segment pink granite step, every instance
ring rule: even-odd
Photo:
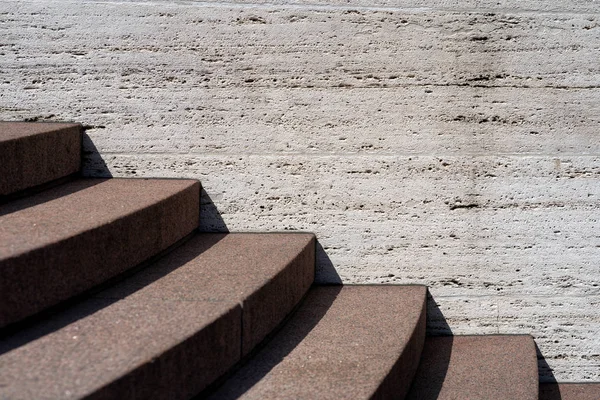
[[[156,263],[80,304],[0,341],[0,399],[187,399],[199,392],[233,365],[284,318],[309,288],[314,276],[315,236],[308,234],[201,234],[194,237]]]
[[[427,337],[418,370],[407,399],[413,400],[476,399],[501,399],[538,400],[538,379],[537,358],[533,338],[527,335],[492,335],[480,336]]]
[[[4,196],[61,178],[79,171],[81,156],[81,126],[77,124],[55,123],[0,122],[0,199]]]
[[[80,179],[23,199],[0,205],[0,328],[13,323],[80,293],[121,273],[165,249],[187,235],[198,226],[200,185],[197,181],[167,180]]]
[[[425,334],[425,312],[426,288],[421,286],[390,286],[336,286],[314,287],[300,307],[282,329],[264,348],[212,395],[211,399],[341,399],[402,398],[406,392],[417,366]]]
[[[542,383],[540,386],[539,400],[596,400],[600,399],[600,383]]]

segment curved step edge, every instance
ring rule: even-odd
[[[595,382],[593,383],[541,383],[539,397],[540,400],[598,400],[600,397],[600,383]]]
[[[23,199],[0,205],[0,328],[19,321],[82,293],[131,268],[167,248],[190,233],[198,227],[200,182],[187,180],[121,179],[80,179]]]
[[[6,122],[0,120],[0,198],[46,183],[56,180],[79,171],[81,162],[82,125],[67,123],[54,123]]]
[[[321,286],[313,287],[302,304],[270,342],[208,398],[213,399],[259,399],[304,398],[339,399],[402,398],[416,369],[425,333],[425,318],[426,286],[369,285],[345,286]]]
[[[86,301],[0,342],[0,398],[39,399],[71,398],[102,399],[187,399],[201,391],[240,360],[242,356],[242,332],[252,328],[243,326],[243,313],[247,312],[269,324],[279,324],[272,316],[264,314],[270,309],[246,300],[258,292],[265,292],[261,297],[275,302],[281,306],[295,304],[309,287],[314,275],[314,234],[198,234],[156,263]],[[290,283],[297,285],[296,289],[284,286]],[[290,277],[302,277],[298,282]],[[290,275],[286,280],[277,277]]]
[[[461,398],[538,400],[538,375],[537,358],[534,340],[530,335],[466,335],[462,336],[427,337],[418,370],[407,398],[409,400],[447,400]]]

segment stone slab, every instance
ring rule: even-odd
[[[419,286],[336,286],[314,287],[298,310],[275,337],[252,359],[217,391],[210,399],[255,399],[308,398],[332,399],[349,398],[357,399],[402,397],[415,371],[424,338],[425,326],[425,300],[426,288]]]
[[[535,344],[532,337],[527,335],[491,335],[489,336],[468,336],[430,337],[426,339],[419,367],[407,399],[414,400],[475,399],[538,399],[538,376]]]
[[[265,234],[244,233],[240,234],[198,234],[175,252],[159,262],[155,267],[140,272],[136,281],[127,281],[103,292],[102,297],[117,297],[136,290],[135,297],[169,298],[185,300],[224,301],[235,301],[240,303],[243,309],[243,326],[242,349],[244,356],[276,327],[304,296],[314,280],[315,266],[315,236],[307,233],[273,233]],[[182,264],[187,260],[191,260],[177,271],[138,291],[138,286],[154,280],[177,265]],[[202,255],[194,258],[197,253]]]
[[[121,273],[163,250],[188,234],[198,226],[200,185],[197,181],[183,180],[165,180],[81,179],[43,192],[33,196],[5,204],[0,207],[0,327],[12,323],[76,295]]]
[[[93,299],[45,322],[37,324],[34,328],[2,340],[0,360],[0,397],[8,399],[137,399],[141,398],[164,399],[188,399],[217,377],[240,357],[241,307],[235,303],[187,301],[128,297],[123,299]]]
[[[540,386],[540,400],[596,400],[600,398],[600,383],[542,383]]]
[[[262,306],[249,299],[256,293],[269,293],[260,300],[275,302],[276,306],[289,312],[307,289],[314,274],[314,236],[309,234],[198,234],[161,260],[79,305],[2,340],[0,348],[0,397],[26,399],[85,398],[120,398],[186,399],[198,393],[242,358],[243,332],[255,330],[249,337],[256,339],[267,325],[271,329],[280,322],[281,312],[269,315],[271,307]],[[281,282],[278,277],[283,275],[296,277]]]
[[[36,123],[14,122],[0,122],[0,200],[4,196],[55,180],[78,172],[81,164],[81,156],[82,130],[81,125],[65,123]]]

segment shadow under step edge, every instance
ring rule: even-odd
[[[407,398],[409,400],[482,399],[505,399],[538,400],[538,370],[535,343],[530,335],[483,335],[474,336],[427,337],[418,370]]]
[[[301,305],[280,330],[268,343],[218,389],[210,395],[209,399],[279,399],[283,398],[356,399],[375,399],[402,398],[407,391],[416,369],[425,337],[426,286],[369,285],[314,286]]]
[[[82,134],[82,126],[78,124],[66,123],[48,123],[8,122],[0,121],[0,200],[6,196],[74,174],[80,170],[81,160]]]
[[[539,397],[540,400],[596,400],[600,399],[600,383],[541,383]]]
[[[240,360],[268,332],[275,328],[305,294],[314,279],[315,242],[313,234],[198,234],[159,261],[89,299],[35,325],[0,341],[0,360],[1,372],[0,398],[39,399],[187,399],[197,394]]]
[[[79,179],[31,196],[0,205],[0,328],[21,320],[79,294],[135,266],[172,245],[198,227],[200,186],[198,181],[161,179]]]

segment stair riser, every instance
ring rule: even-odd
[[[237,306],[191,337],[128,374],[86,397],[87,400],[138,399],[169,400],[183,400],[191,398],[224,373],[239,360],[240,350],[240,339],[242,328],[240,323],[242,311],[241,307]]]
[[[288,268],[283,270],[262,288],[244,301],[243,325],[244,329],[242,341],[242,356],[245,356],[273,330],[301,300],[314,281],[315,239],[293,260],[289,264]]]
[[[11,123],[1,122],[0,127],[0,199],[5,196],[73,174],[79,171],[81,162],[81,126],[73,124],[39,124]],[[16,136],[9,140],[3,140],[7,135],[22,131],[33,133],[36,129],[44,133]]]
[[[41,311],[71,297],[79,294],[133,267],[184,237],[199,225],[199,183],[195,184],[158,203],[108,224],[89,230],[81,232],[75,236],[11,258],[0,260],[0,327],[4,327]],[[74,215],[74,219],[86,217]]]
[[[378,390],[372,398],[372,400],[379,399],[384,400],[396,398],[399,399],[404,399],[408,392],[411,384],[416,373],[416,367],[419,363],[426,336],[426,302],[423,302],[420,316],[412,335],[405,349],[388,375],[380,386]]]

